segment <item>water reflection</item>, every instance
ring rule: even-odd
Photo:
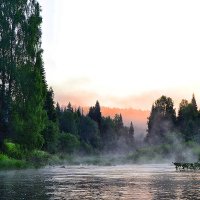
[[[6,200],[29,199],[37,200],[56,199],[78,200],[83,199],[120,199],[118,200],[125,199],[127,200],[132,199],[146,199],[150,200],[165,199],[200,199],[200,174],[197,172],[176,172],[173,166],[167,165],[126,165],[124,166],[109,166],[105,167],[91,166],[69,166],[65,168],[55,167],[37,170],[28,170],[16,171],[0,172],[0,199]]]

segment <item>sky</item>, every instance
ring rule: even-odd
[[[190,100],[194,92],[199,106],[200,106],[200,13],[200,0],[187,1],[183,0],[39,0],[42,7],[43,25],[42,47],[44,50],[44,62],[48,84],[53,87],[55,94],[55,98],[61,105],[65,105],[70,101],[73,105],[90,106],[95,104],[96,100],[99,100],[101,105],[111,107],[146,109],[150,109],[153,102],[162,95],[170,96],[174,101],[176,108],[183,98]]]

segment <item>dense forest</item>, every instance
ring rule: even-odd
[[[177,115],[171,98],[163,96],[154,102],[148,121],[147,135],[143,144],[138,144],[134,137],[134,126],[132,121],[128,127],[124,125],[121,113],[116,114],[114,118],[102,116],[100,104],[97,100],[95,105],[90,108],[88,113],[84,114],[81,108],[74,108],[69,102],[65,107],[61,107],[59,103],[55,104],[53,89],[47,85],[43,60],[43,51],[41,47],[41,25],[42,21],[40,4],[35,0],[22,0],[10,1],[2,0],[0,6],[0,153],[0,160],[6,156],[13,159],[38,160],[38,154],[47,155],[47,151],[50,154],[76,154],[83,155],[105,153],[125,153],[136,152],[134,159],[141,153],[140,148],[162,145],[171,145],[175,139],[179,139],[183,144],[189,144],[189,142],[200,143],[200,112],[197,107],[194,94],[190,103],[186,100],[181,101]],[[165,149],[164,154],[171,148]]]

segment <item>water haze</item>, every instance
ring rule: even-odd
[[[14,171],[0,171],[0,200],[16,200],[20,199],[39,200],[47,200],[45,199],[56,200],[61,199],[74,200],[87,199],[91,200],[116,199],[120,200],[123,199],[127,200],[132,199],[146,199],[150,200],[165,199],[200,199],[200,173],[197,171],[176,171],[172,164],[144,164],[140,165],[127,165],[105,166],[89,166],[85,165],[75,166],[65,166],[47,167],[43,169],[34,169]]]

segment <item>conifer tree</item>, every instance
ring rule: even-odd
[[[162,96],[157,100],[156,100],[152,107],[150,115],[148,119],[148,131],[146,139],[147,142],[152,143],[162,143],[166,142],[166,134],[173,131],[175,127],[176,117],[174,106],[172,99],[170,97]]]
[[[101,122],[102,118],[100,105],[98,101],[96,101],[96,103],[94,107],[90,107],[89,111],[88,116],[96,122],[97,122],[99,130],[101,131]]]
[[[194,112],[198,112],[197,103],[196,102],[195,95],[193,93],[191,103],[194,110]]]
[[[43,131],[44,143],[43,149],[49,151],[47,152],[55,153],[57,146],[58,139],[59,133],[58,119],[55,106],[54,105],[54,93],[52,88],[50,87],[48,91],[47,92],[45,104],[45,109],[47,113],[47,118],[45,123],[45,127]]]
[[[54,104],[54,93],[52,87],[50,87],[48,91],[47,89],[45,104],[45,109],[47,113],[48,118],[50,121],[57,122],[57,118],[56,111]]]
[[[130,138],[133,138],[134,136],[134,129],[132,121],[131,122],[129,130],[129,134]]]
[[[195,138],[199,137],[199,130],[200,126],[199,124],[198,109],[196,101],[194,94],[193,93],[192,99],[190,103],[189,104],[187,100],[182,100],[180,104],[178,112],[177,123],[179,131],[183,134],[183,138],[187,141],[192,140],[196,140]]]
[[[67,111],[74,113],[72,112],[74,111],[72,106],[70,102],[69,102],[67,106]]]
[[[128,133],[127,141],[128,139],[127,143],[130,148],[133,148],[134,146],[135,141],[134,138],[134,129],[132,121],[131,121]]]

